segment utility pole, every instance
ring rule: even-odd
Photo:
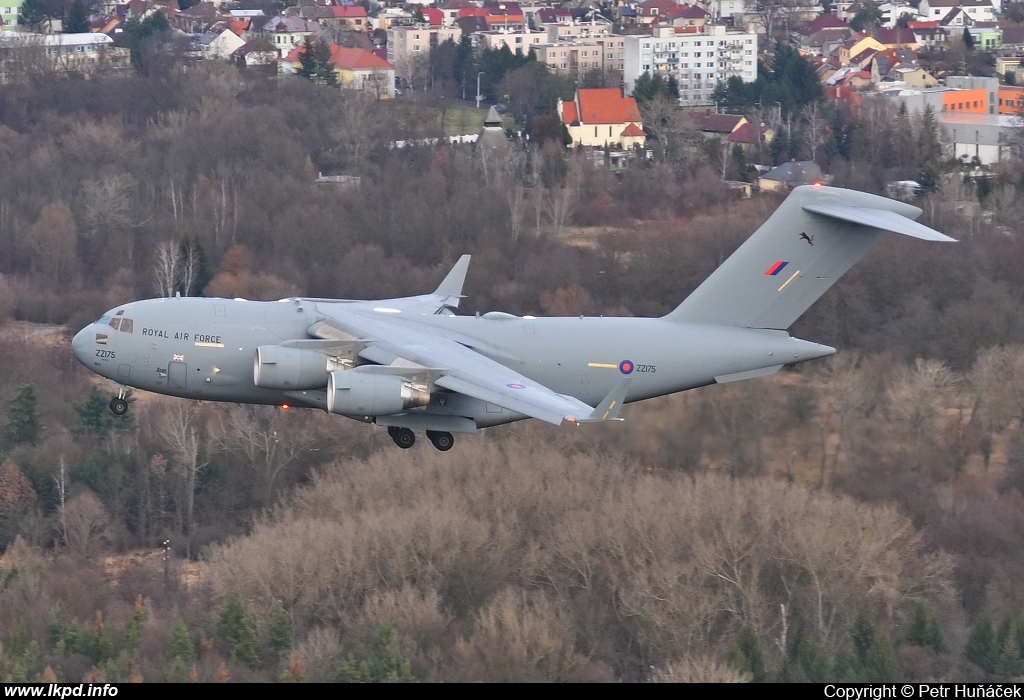
[[[481,90],[481,78],[484,73],[483,71],[478,72],[477,81],[476,106],[479,110],[482,99]]]

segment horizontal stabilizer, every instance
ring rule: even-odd
[[[620,421],[624,419],[618,417],[629,389],[632,383],[632,379],[627,377],[620,380],[605,398],[593,411],[587,418],[578,419],[576,423],[587,423],[609,421]]]
[[[957,242],[955,239],[892,211],[830,203],[831,204],[805,204],[802,208],[806,211],[843,221],[905,235],[927,241],[944,242]]]

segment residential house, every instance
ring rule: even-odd
[[[492,2],[485,4],[482,8],[489,30],[502,29],[510,31],[521,31],[526,28],[525,15],[517,2]]]
[[[911,19],[916,19],[918,14],[914,7],[908,3],[901,0],[897,0],[893,2],[883,2],[878,5],[880,16],[879,26],[883,28],[895,28],[900,20],[905,14]]]
[[[773,191],[785,191],[803,185],[822,183],[825,178],[819,166],[812,161],[792,161],[778,166],[758,178],[758,185],[762,190]]]
[[[870,48],[876,51],[884,50],[885,46],[871,36],[864,34],[857,34],[842,43],[839,47],[838,52],[838,59],[840,67],[850,66],[854,57],[859,57]]]
[[[945,17],[954,9],[961,9],[975,21],[991,21],[995,19],[992,0],[921,0],[918,7],[918,15],[924,20],[940,20]]]
[[[671,26],[678,29],[682,28],[689,32],[702,32],[710,16],[707,11],[697,5],[683,5],[671,10],[667,13],[656,18],[655,25],[660,26]]]
[[[907,23],[907,28],[913,31],[919,50],[923,49],[940,50],[944,48],[948,39],[948,33],[944,29],[940,27],[938,20],[932,21],[911,21]]]
[[[284,57],[293,49],[302,44],[306,37],[315,38],[323,29],[319,23],[296,16],[289,16],[279,15],[270,19],[261,27],[259,35],[269,41],[278,49],[280,56]]]
[[[280,54],[270,41],[261,37],[253,37],[231,55],[236,65],[246,68],[262,68],[266,67],[273,72],[277,72],[277,61]]]
[[[903,28],[898,27],[891,29],[879,29],[875,32],[874,37],[885,49],[909,49],[916,52],[917,48],[916,36],[913,31],[908,28]]]
[[[638,24],[648,26],[654,23],[660,15],[667,15],[672,12],[683,8],[682,6],[674,0],[645,0],[636,6]]]
[[[727,138],[734,132],[749,123],[746,117],[739,115],[721,114],[708,111],[694,118],[694,128],[699,131],[707,138]]]
[[[200,36],[196,42],[202,58],[209,60],[227,60],[238,49],[244,46],[246,42],[232,31],[221,24],[219,30],[209,31]]]
[[[325,27],[336,31],[347,30],[361,31],[365,32],[367,28],[367,13],[365,8],[357,5],[353,6],[342,5],[321,8],[315,20]]]
[[[395,71],[391,64],[365,49],[343,47],[331,42],[328,46],[331,52],[330,65],[334,68],[340,87],[369,92],[379,99],[388,99],[394,97]],[[282,75],[292,75],[298,72],[301,57],[305,50],[305,45],[301,45],[288,53],[280,62],[280,71]]]
[[[624,97],[618,88],[578,90],[573,101],[564,103],[560,98],[558,105],[558,112],[569,133],[573,143],[578,146],[600,147],[614,146],[626,149],[644,146],[646,137],[642,127],[642,119],[635,100],[631,97]]]
[[[846,23],[834,14],[827,13],[803,25],[791,33],[791,40],[802,53],[814,55],[822,55],[824,44],[839,42],[852,36],[853,32]]]

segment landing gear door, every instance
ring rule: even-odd
[[[187,366],[184,362],[176,361],[168,362],[167,389],[183,391],[186,389]]]

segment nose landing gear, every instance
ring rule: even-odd
[[[117,396],[112,398],[109,404],[110,411],[118,416],[122,416],[126,414],[129,408],[128,395],[128,390],[124,387],[119,387]]]

